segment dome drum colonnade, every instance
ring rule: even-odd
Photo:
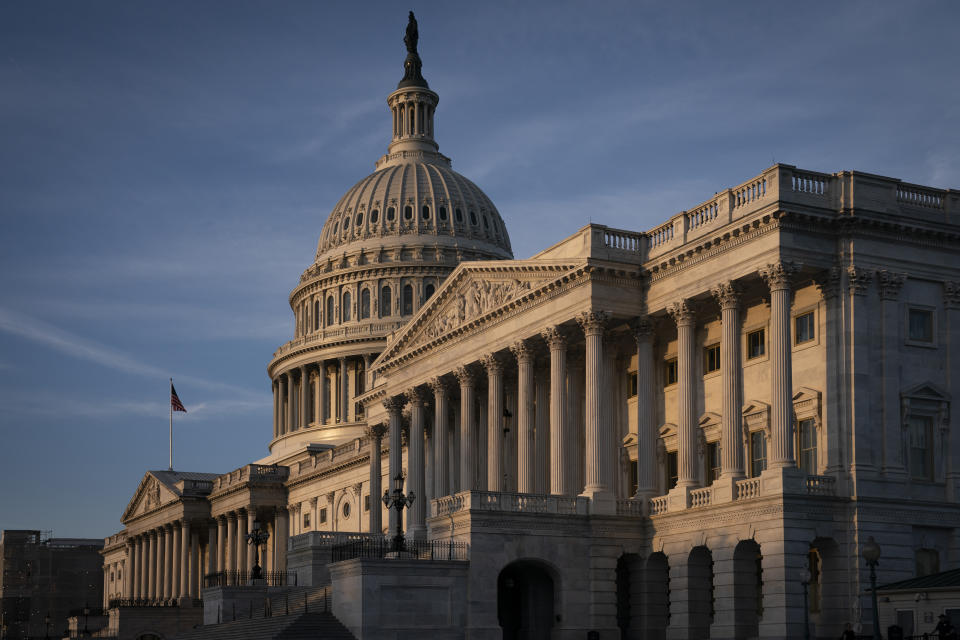
[[[767,475],[778,476],[781,485],[800,475],[794,453],[791,335],[791,281],[799,267],[784,260],[760,267],[752,277],[718,283],[702,295],[683,299],[641,318],[612,318],[606,311],[584,311],[574,319],[582,331],[574,331],[570,322],[544,327],[538,335],[525,336],[507,350],[464,363],[405,392],[381,399],[389,420],[376,433],[390,436],[389,478],[402,471],[400,455],[392,453],[400,444],[403,407],[410,406],[408,483],[416,493],[440,499],[465,490],[590,497],[592,514],[616,514],[616,474],[620,453],[613,419],[609,417],[616,371],[613,367],[622,334],[610,335],[614,325],[630,324],[636,350],[638,406],[636,421],[631,427],[638,445],[637,489],[632,498],[642,501],[643,513],[683,510],[692,506],[692,493],[702,485],[699,477],[696,366],[697,307],[712,298],[721,311],[721,344],[722,414],[720,479],[712,484],[713,502],[735,501],[738,482],[746,478],[742,408],[741,315],[743,285],[761,279],[770,301],[770,435]],[[657,449],[655,336],[668,322],[676,327],[678,358],[678,475],[676,488],[659,498]],[[504,405],[506,392],[516,397],[516,467],[509,470],[504,444]],[[425,505],[411,509],[406,525],[415,538],[425,531]],[[382,476],[380,456],[371,456],[371,485]],[[371,530],[380,530],[379,513],[371,513]],[[432,398],[432,415],[424,415],[425,398]],[[420,492],[428,476],[434,478],[429,493]],[[446,409],[455,403],[459,387],[459,412]],[[449,442],[455,438],[459,446],[451,456]],[[535,356],[549,351],[548,364]],[[434,448],[425,460],[423,447]],[[508,374],[514,389],[504,386]],[[433,429],[423,437],[428,423]]]

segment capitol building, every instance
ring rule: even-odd
[[[824,174],[778,163],[716,194],[690,194],[690,207],[649,230],[614,229],[595,223],[525,259],[513,256],[507,225],[494,203],[441,153],[433,129],[439,97],[422,75],[415,20],[410,22],[403,79],[386,100],[391,139],[375,170],[346,191],[320,229],[317,249],[288,296],[296,330],[267,363],[273,391],[273,424],[262,427],[269,454],[229,473],[148,470],[122,515],[123,529],[107,539],[103,553],[105,602],[112,634],[145,640],[206,632],[284,613],[279,598],[319,602],[356,638],[781,639],[839,637],[847,623],[871,632],[869,573],[861,552],[870,536],[880,545],[883,582],[960,567],[960,412],[951,406],[960,391],[960,193],[852,170]],[[413,499],[402,512],[383,503],[400,484]],[[269,534],[260,558],[246,539],[253,530]],[[405,552],[388,552],[398,526],[409,544]],[[266,579],[248,579],[258,559]]]

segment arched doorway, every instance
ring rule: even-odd
[[[763,613],[763,581],[761,546],[750,538],[740,542],[734,550],[734,606],[735,638],[756,637],[759,633],[759,623]]]
[[[554,580],[544,567],[533,561],[517,561],[506,566],[499,574],[497,584],[497,601],[498,621],[503,631],[503,640],[549,640],[554,620]]]

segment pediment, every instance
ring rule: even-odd
[[[714,412],[705,412],[700,418],[698,422],[699,426],[702,428],[721,425],[722,421],[722,417],[718,414]]]
[[[148,471],[144,476],[120,520],[124,522],[131,518],[150,512],[167,503],[174,502],[179,499],[179,495],[152,473]]]
[[[944,390],[932,382],[927,381],[902,391],[901,395],[905,398],[931,400],[939,402],[950,400],[950,395]]]
[[[443,341],[469,327],[473,327],[496,315],[501,310],[538,293],[583,265],[585,260],[577,263],[542,261],[491,261],[478,263],[461,263],[428,302],[409,323],[398,332],[373,367],[381,367],[400,356],[434,342]]]

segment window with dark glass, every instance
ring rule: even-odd
[[[370,509],[370,495],[368,494],[364,496],[364,511],[369,513]]]
[[[747,334],[747,358],[750,359],[761,357],[765,354],[765,329],[760,329]]]
[[[766,438],[764,430],[750,433],[749,444],[750,442],[750,477],[758,477],[766,468],[766,462],[767,458],[766,451]]]
[[[363,222],[363,213],[361,212],[356,215],[355,227],[359,228],[360,227],[362,226]]]
[[[327,298],[326,321],[327,326],[334,324],[334,299],[331,295]]]
[[[342,301],[341,316],[341,321],[346,322],[351,320],[351,296],[349,292],[344,292]]]
[[[794,340],[795,344],[801,344],[814,340],[815,336],[814,311],[813,311],[796,316],[794,320]]]
[[[678,479],[678,453],[674,451],[672,452],[667,452],[665,463],[665,477],[667,490],[673,489],[677,485]]]
[[[412,220],[413,216],[413,211],[412,206],[408,205],[404,207],[404,219],[407,220]]]
[[[628,373],[627,381],[628,397],[633,397],[637,396],[638,392],[638,376],[637,372]]]
[[[391,290],[389,286],[384,286],[381,291],[380,302],[380,316],[385,317],[390,316],[392,312],[391,308],[392,302]]]
[[[422,208],[422,217],[424,220],[428,220],[430,216],[430,210],[429,206],[425,205]]]
[[[305,511],[303,514],[303,528],[308,530],[311,526],[311,520],[310,515],[311,515],[309,511]]]
[[[364,288],[361,293],[360,310],[360,319],[368,319],[370,316],[371,297],[369,288]]]
[[[430,298],[435,292],[435,287],[431,282],[425,285],[424,292],[425,300]]]
[[[319,510],[319,514],[318,518],[320,523],[326,523],[327,521],[327,510],[326,508],[322,508]]]
[[[447,220],[447,210],[445,206],[440,206],[438,212],[439,218],[442,222]]]
[[[908,439],[910,471],[911,478],[921,480],[933,480],[932,450],[933,416],[911,415],[909,421]]]
[[[413,289],[411,285],[408,284],[403,287],[402,294],[402,315],[411,315],[413,312]]]
[[[718,343],[714,345],[708,346],[704,349],[704,370],[706,374],[720,370],[720,347]]]
[[[395,217],[395,207],[391,206],[387,208],[386,213],[386,220],[389,221],[393,221]]]
[[[676,357],[671,359],[666,360],[664,364],[664,386],[669,386],[677,383],[678,378],[677,361]]]
[[[483,217],[483,224],[485,229],[489,229],[489,221],[487,216],[485,214]]]
[[[721,469],[721,448],[719,442],[708,442],[706,446],[705,457],[705,476],[707,485],[711,484],[720,477]]]
[[[460,208],[456,208],[455,211],[455,218],[456,222],[462,222],[463,220],[462,210]]]
[[[478,223],[477,217],[474,211],[469,212],[471,224],[473,225],[477,225]]]
[[[940,572],[939,561],[939,553],[936,549],[922,548],[915,551],[915,565],[916,577],[921,577],[934,574]]]
[[[370,213],[370,220],[372,224],[376,224],[378,222],[379,218],[379,210],[377,209],[373,209]]]
[[[320,309],[321,309],[320,301],[316,300],[314,303],[314,329],[315,331],[320,329],[321,315]]]
[[[911,341],[933,343],[933,314],[932,310],[910,308],[908,312],[908,320],[909,326],[908,331],[908,336]]]
[[[817,474],[818,470],[817,453],[817,437],[816,424],[813,418],[798,421],[798,464],[801,469],[809,474]]]
[[[632,460],[629,464],[629,475],[630,497],[636,494],[638,487],[638,461]]]

